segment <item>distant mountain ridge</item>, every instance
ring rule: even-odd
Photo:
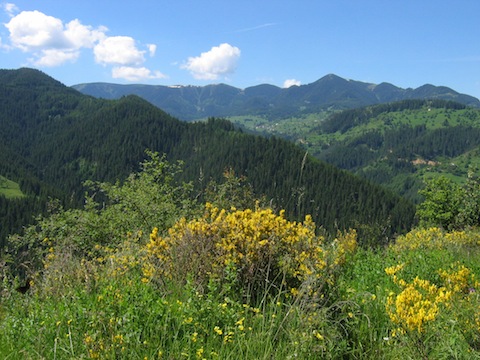
[[[263,84],[242,89],[237,88],[224,84],[201,86],[180,86],[140,85],[136,84],[126,85],[107,83],[89,83],[74,85],[73,88],[85,94],[104,99],[116,99],[128,95],[136,95],[141,97],[174,116],[186,121],[210,117],[219,117],[241,115],[264,115],[268,117],[283,117],[301,113],[312,113],[327,109],[349,109],[371,105],[410,99],[438,99],[455,101],[473,107],[480,108],[480,100],[472,96],[459,93],[447,87],[427,84],[415,89],[410,88],[404,89],[389,83],[375,84],[345,79],[333,74],[329,74],[310,84],[281,88],[273,85]]]

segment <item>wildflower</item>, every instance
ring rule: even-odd
[[[387,298],[386,310],[392,322],[400,325],[400,330],[415,331],[421,333],[425,331],[425,326],[429,323],[434,322],[440,312],[440,305],[446,303],[449,298],[448,294],[442,286],[440,288],[426,280],[421,279],[417,277],[410,283],[402,279],[398,279],[393,275],[395,282],[404,289],[398,295],[391,291]],[[396,333],[392,332],[392,337],[395,337]],[[396,271],[392,271],[391,274],[395,274]]]
[[[232,342],[233,340],[234,333],[231,331],[230,331],[224,336],[223,343],[225,343]]]
[[[113,340],[114,344],[116,342],[120,344],[123,344],[123,335],[119,334],[118,334],[114,336]]]
[[[398,265],[385,268],[385,272],[388,276],[392,276],[396,274],[396,273],[404,268],[405,264],[398,264]]]
[[[204,350],[202,346],[201,348],[197,349],[196,354],[197,358],[202,358],[203,356]]]
[[[93,339],[91,336],[86,334],[86,337],[85,335],[84,341],[87,345],[93,343],[94,340]]]
[[[217,326],[214,327],[214,333],[215,331],[218,335],[222,335],[223,333],[223,331]]]

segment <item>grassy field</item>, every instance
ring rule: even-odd
[[[7,198],[12,198],[23,197],[24,195],[20,189],[19,184],[7,179],[7,178],[0,176],[0,194],[4,195]]]

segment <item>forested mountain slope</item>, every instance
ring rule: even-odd
[[[339,167],[354,172],[375,182],[386,185],[409,198],[418,200],[417,192],[425,177],[442,174],[459,180],[466,179],[469,169],[478,169],[480,165],[480,110],[458,103],[439,100],[405,100],[405,101],[343,111],[332,115],[306,134],[303,143],[315,156]]]
[[[225,169],[231,167],[239,175],[246,175],[258,194],[263,194],[280,208],[286,208],[289,218],[298,219],[310,212],[317,223],[329,230],[361,224],[389,223],[393,232],[408,229],[413,221],[414,207],[408,202],[381,188],[305,154],[304,150],[284,140],[273,138],[268,139],[239,132],[227,121],[211,119],[209,122],[190,124],[177,120],[139,97],[129,96],[114,101],[94,99],[67,87],[36,70],[22,69],[18,70],[0,70],[0,101],[1,141],[0,174],[18,183],[26,196],[12,201],[1,197],[2,238],[11,230],[17,230],[39,210],[43,210],[48,196],[59,198],[68,206],[78,206],[83,196],[82,181],[89,179],[107,181],[121,180],[137,168],[145,156],[145,149],[167,154],[170,160],[185,159],[184,180],[192,180],[199,189],[203,184],[197,179],[220,179]]]
[[[449,88],[441,86],[425,85],[415,89],[403,89],[387,83],[374,84],[344,79],[333,74],[329,74],[310,84],[281,88],[266,84],[240,89],[224,84],[201,86],[167,86],[145,85],[125,85],[106,83],[92,83],[75,85],[74,88],[85,94],[107,99],[117,99],[122,96],[134,94],[143,98],[181,120],[191,120],[205,118],[213,116],[219,117],[246,115],[266,116],[269,120],[324,111],[328,109],[350,109],[375,104],[385,103],[409,99],[439,99],[455,101],[474,107],[480,107],[480,101],[472,96],[461,94]]]

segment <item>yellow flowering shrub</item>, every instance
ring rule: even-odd
[[[345,261],[345,256],[356,248],[356,232],[351,232],[339,236],[327,253],[324,246],[324,238],[315,234],[315,224],[309,215],[300,223],[288,221],[283,210],[277,215],[270,209],[256,209],[237,210],[233,208],[229,211],[221,209],[207,203],[203,217],[190,221],[182,219],[169,229],[168,236],[160,237],[154,228],[146,248],[148,257],[157,270],[154,276],[161,278],[185,278],[189,275],[194,277],[197,283],[204,284],[211,278],[223,278],[228,270],[234,269],[242,287],[251,291],[263,289],[267,286],[287,286],[287,290],[294,289],[308,279],[320,279],[325,272],[328,260],[333,256],[332,265],[339,265]],[[151,265],[146,265],[144,276],[152,276]]]
[[[439,275],[437,279],[438,284],[422,279],[418,276],[409,282],[404,280],[400,274],[405,267],[404,263],[385,268],[386,274],[392,278],[394,283],[398,286],[398,292],[391,291],[386,300],[386,312],[394,326],[392,337],[400,337],[401,341],[407,341],[425,358],[429,358],[428,353],[438,345],[436,339],[445,333],[456,331],[465,339],[472,348],[476,348],[480,342],[480,297],[478,293],[480,282],[476,280],[476,275],[472,270],[459,262],[455,262],[445,269],[433,271]]]
[[[475,275],[470,269],[466,267],[462,264],[457,263],[452,266],[450,270],[446,270],[440,269],[439,274],[443,281],[447,289],[454,293],[462,293],[466,294],[470,292],[475,291],[479,288],[480,283],[476,280]]]
[[[415,229],[404,235],[398,237],[392,246],[395,251],[413,250],[420,249],[442,249],[454,247],[469,246],[476,246],[480,245],[480,233],[472,231],[467,232],[463,231],[458,231],[446,232],[438,227],[426,228],[428,229],[419,228]]]
[[[440,311],[440,306],[447,305],[452,295],[451,291],[444,287],[439,287],[427,280],[420,279],[417,275],[411,282],[407,282],[397,276],[397,272],[403,269],[403,264],[384,269],[386,273],[392,277],[394,281],[402,290],[398,293],[392,292],[388,295],[386,305],[386,310],[389,317],[392,322],[400,327],[393,333],[400,332],[398,333],[412,332],[423,333],[427,325],[435,321]]]

